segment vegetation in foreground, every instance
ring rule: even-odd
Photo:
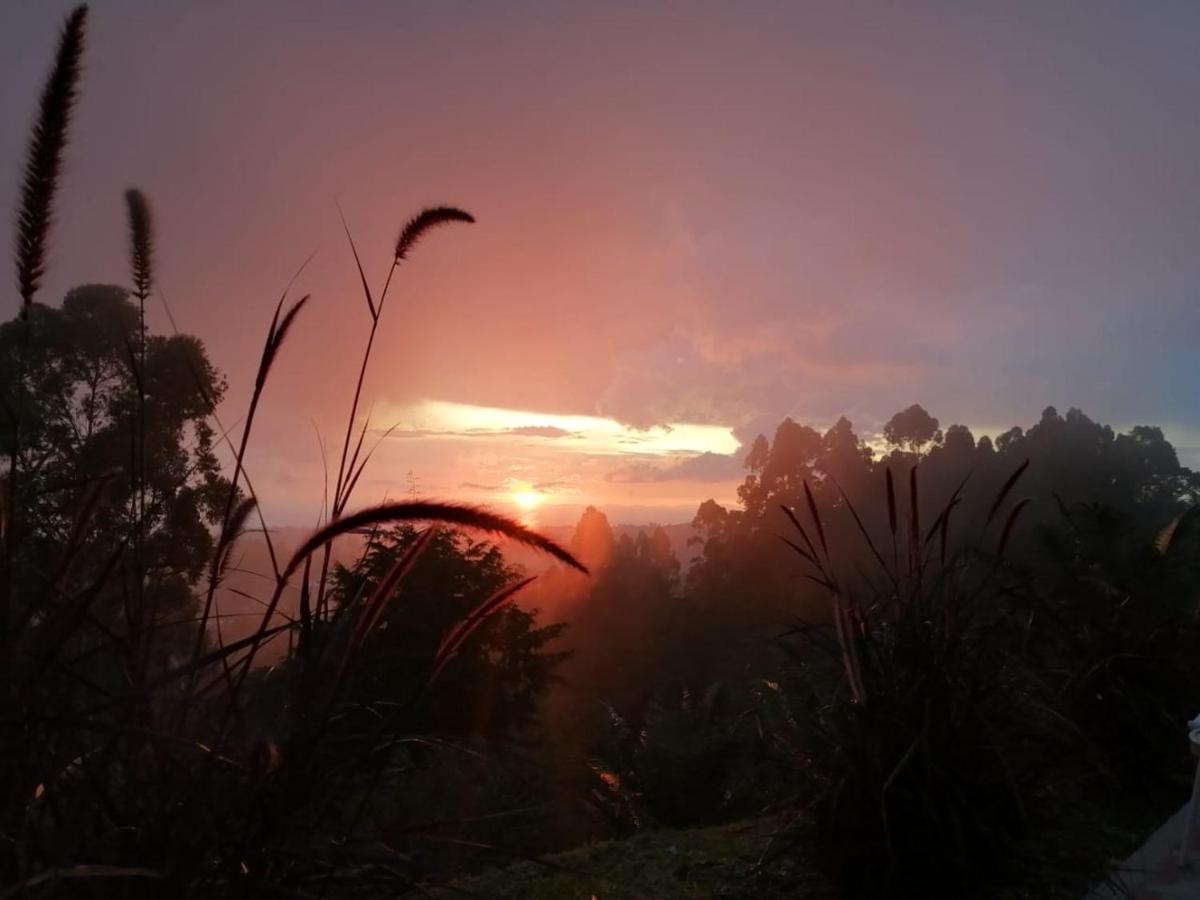
[[[650,897],[666,900],[717,900],[721,898],[762,898],[766,900],[800,897],[816,900],[834,896],[829,884],[816,871],[816,867],[793,858],[770,859],[772,843],[784,822],[770,819],[687,830],[657,829],[618,841],[601,841],[567,852],[490,871],[454,882],[432,893],[434,897],[481,896],[496,898],[537,898],[541,900],[569,900],[593,896],[610,900],[643,900]]]
[[[0,328],[3,567],[0,572],[0,873],[8,896],[393,896],[406,891],[515,896],[1077,896],[1186,793],[1189,762],[1180,735],[1200,686],[1193,664],[1200,622],[1199,481],[1154,427],[1116,434],[1074,409],[988,440],[910,406],[888,424],[886,453],[872,451],[844,418],[824,433],[788,420],[751,446],[738,509],[702,503],[694,523],[698,556],[685,573],[661,528],[617,538],[600,512],[586,512],[570,551],[488,510],[417,500],[358,509],[351,504],[371,454],[362,390],[392,279],[430,231],[474,219],[451,206],[425,209],[402,226],[381,290],[372,289],[347,230],[368,328],[323,525],[286,554],[274,546],[245,465],[256,413],[309,298],[276,303],[240,430],[230,434],[216,417],[226,384],[195,337],[150,335],[144,323],[158,249],[148,200],[128,191],[129,285],[83,285],[54,307],[38,301],[83,49],[87,10],[68,17],[30,142],[15,238],[20,315]],[[235,639],[221,589],[251,531],[260,531],[271,569]],[[535,586],[473,529],[538,549],[556,566]],[[360,536],[362,555],[347,565],[332,557],[334,540]],[[508,858],[526,861],[473,876],[472,871]],[[234,461],[228,473],[217,462],[223,444]]]

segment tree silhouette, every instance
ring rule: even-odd
[[[939,429],[939,422],[918,404],[914,404],[906,409],[895,414],[884,427],[884,436],[889,444],[903,447],[910,452],[919,455],[923,446],[931,441],[940,443],[942,435]]]
[[[224,380],[208,360],[203,344],[192,336],[146,336],[144,370],[138,357],[141,334],[138,309],[121,286],[94,284],[69,290],[60,308],[34,303],[29,307],[30,338],[19,319],[0,325],[0,382],[10,383],[24,367],[19,415],[0,419],[0,441],[8,441],[12,418],[22,422],[19,497],[24,517],[23,572],[53,572],[70,535],[80,498],[96,489],[93,531],[71,569],[76,582],[84,583],[131,539],[135,515],[131,499],[144,474],[146,556],[155,563],[145,571],[143,588],[163,617],[179,620],[192,603],[191,590],[212,553],[220,499],[228,483],[221,475],[214,449],[216,436],[208,420],[225,389]],[[130,564],[121,590],[111,586],[110,608],[138,574]],[[139,465],[139,416],[144,415],[145,465]],[[31,599],[47,588],[44,582],[25,585],[24,597]],[[144,385],[144,414],[139,399],[138,380]]]
[[[455,529],[439,528],[414,564],[379,625],[362,646],[349,696],[382,709],[410,704],[423,690],[431,674],[431,663],[442,639],[459,623],[500,590],[521,580],[521,573],[508,564],[496,544],[475,540]],[[427,705],[421,714],[427,726],[443,733],[499,740],[526,735],[537,724],[539,703],[566,654],[547,648],[563,631],[564,624],[537,625],[536,613],[511,604],[481,621],[429,690],[436,701]],[[420,537],[414,526],[400,525],[372,536],[361,559],[351,568],[339,566],[334,573],[334,600],[344,604],[369,594]]]

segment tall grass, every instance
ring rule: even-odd
[[[887,529],[893,553],[886,555],[848,498],[842,498],[874,565],[852,576],[837,571],[820,509],[805,485],[807,527],[798,513],[786,508],[797,538],[785,538],[830,598],[829,624],[799,623],[781,645],[794,657],[786,728],[775,729],[775,742],[805,783],[812,829],[805,835],[819,846],[821,861],[849,897],[973,896],[985,887],[1021,879],[1030,863],[1028,840],[1044,822],[1045,789],[1067,784],[1065,761],[1079,757],[1077,735],[1048,707],[1040,682],[1021,649],[1028,644],[1027,620],[1011,599],[1021,576],[1004,564],[1005,551],[1027,501],[1010,502],[1024,465],[998,489],[984,525],[985,544],[966,541],[952,523],[964,486],[960,486],[924,528],[917,469],[910,470],[906,495],[899,498],[890,470],[885,473]],[[1064,873],[1040,872],[1050,882]]]
[[[145,557],[152,514],[147,505],[146,397],[145,302],[153,295],[155,242],[149,203],[137,190],[126,194],[132,291],[138,302],[138,345],[129,348],[129,374],[136,399],[128,473],[131,533],[102,545],[94,540],[112,527],[95,517],[116,476],[84,486],[53,572],[34,572],[23,562],[19,436],[8,449],[4,518],[3,669],[0,879],[10,893],[44,896],[342,896],[407,886],[406,857],[362,815],[366,796],[396,760],[404,729],[363,735],[368,751],[345,757],[336,726],[348,713],[339,686],[357,664],[358,648],[378,623],[411,567],[405,559],[369,597],[331,600],[325,584],[329,546],[340,534],[400,522],[430,522],[497,532],[583,570],[567,550],[507,518],[477,507],[425,501],[348,510],[369,455],[361,452],[368,425],[357,420],[372,347],[393,276],[430,229],[473,218],[448,206],[425,210],[402,226],[383,290],[374,296],[353,250],[371,323],[350,405],[329,520],[276,568],[257,628],[240,641],[224,642],[215,598],[237,542],[259,510],[246,465],[254,427],[273,369],[310,298],[279,299],[267,329],[222,505],[213,555],[202,582],[200,608],[186,652],[164,665],[152,650],[160,633],[182,623],[166,619],[146,573],[156,562]],[[87,9],[80,7],[67,20],[31,141],[15,235],[21,315],[27,322],[45,269],[46,249],[68,126],[80,72]],[[261,647],[286,635],[292,648],[286,697],[258,691],[253,667]],[[449,631],[429,660],[430,682],[475,627],[510,601],[525,581],[506,588]],[[110,617],[95,604],[120,575],[130,553],[134,582],[124,616]],[[299,575],[300,614],[278,621],[281,598]],[[24,402],[18,391],[5,393],[5,414],[18,420]],[[315,557],[322,556],[316,584],[311,578]],[[265,718],[251,707],[274,704]]]
[[[30,311],[45,271],[48,244],[63,167],[63,156],[79,84],[87,6],[78,6],[63,24],[54,64],[41,94],[37,115],[29,139],[14,232],[14,257],[20,302],[19,313],[25,325],[25,353],[30,340]],[[6,671],[11,654],[12,598],[16,549],[21,538],[21,511],[17,502],[22,463],[21,425],[25,410],[24,360],[20,360],[16,384],[5,386],[2,413],[11,423],[11,440],[7,448],[8,466],[5,475],[5,502],[0,514],[4,551],[3,571],[0,575],[0,674]]]

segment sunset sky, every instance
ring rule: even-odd
[[[479,219],[432,233],[397,275],[366,390],[383,440],[359,493],[361,503],[407,494],[412,471],[420,494],[512,506],[543,523],[573,521],[584,503],[603,505],[617,521],[687,521],[701,499],[733,500],[746,444],[786,415],[822,427],[844,413],[868,436],[898,409],[918,401],[940,419],[992,433],[1074,405],[1112,425],[1161,424],[1189,465],[1200,466],[1200,10],[1194,2],[613,3],[170,2],[93,2],[85,74],[44,301],[56,302],[73,283],[126,280],[123,190],[143,188],[158,213],[160,288],[182,330],[201,336],[231,385],[220,416],[227,427],[241,419],[265,328],[281,289],[314,251],[294,290],[314,297],[276,367],[248,467],[271,518],[281,524],[311,523],[322,507],[321,436],[335,458],[369,320],[335,206],[341,203],[371,278],[381,284],[401,222],[424,205],[457,204]],[[0,4],[0,200],[13,209],[27,128],[67,2]],[[0,284],[15,283],[9,256],[0,261]],[[152,327],[169,327],[155,304]]]

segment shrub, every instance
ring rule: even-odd
[[[1021,656],[1028,626],[1008,602],[1020,579],[1002,560],[1005,545],[1026,502],[1021,501],[1001,520],[999,516],[1020,471],[998,492],[988,523],[999,530],[991,553],[958,544],[952,522],[957,492],[923,531],[915,466],[909,481],[907,510],[897,500],[890,471],[886,473],[891,554],[882,553],[871,535],[862,527],[863,553],[873,561],[850,577],[833,572],[822,516],[807,489],[809,528],[789,509],[798,539],[785,539],[811,568],[811,576],[828,594],[831,606],[829,623],[799,622],[782,643],[795,660],[788,696],[792,726],[778,743],[796,755],[795,766],[804,779],[811,827],[803,832],[820,847],[820,859],[848,897],[970,896],[981,887],[1015,877],[1026,842],[1043,811],[1042,786],[1054,783],[1071,737],[1046,706],[1039,685]]]

